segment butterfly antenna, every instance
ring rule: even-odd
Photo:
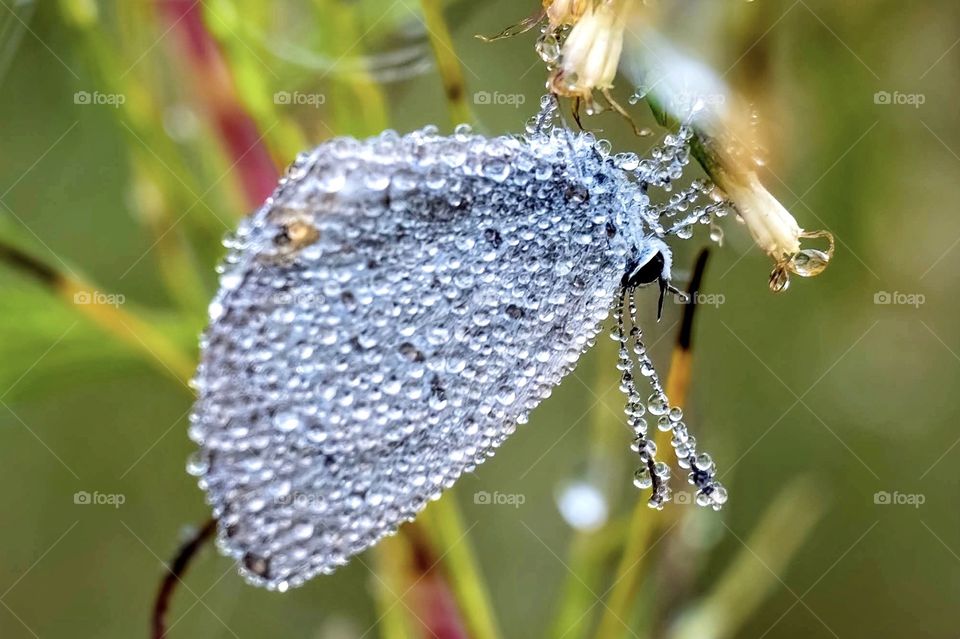
[[[621,389],[627,396],[625,411],[629,426],[635,435],[630,449],[639,454],[642,465],[634,473],[634,484],[641,489],[653,488],[648,504],[653,508],[661,509],[663,503],[669,500],[669,468],[656,460],[656,444],[648,435],[648,423],[644,415],[657,398],[664,397],[662,386],[647,356],[640,327],[636,320],[635,287],[625,287],[621,292],[616,311],[617,323],[615,337],[619,344],[618,368],[621,372]],[[649,377],[655,393],[644,403],[635,382],[635,366],[631,352],[638,359],[640,374]],[[629,312],[630,327],[628,332],[626,318]]]
[[[697,489],[697,504],[718,510],[727,499],[726,489],[716,480],[715,466],[709,455],[697,452],[696,439],[688,433],[680,406],[672,405],[644,345],[642,331],[638,322],[635,289],[626,287],[621,291],[616,310],[616,326],[614,337],[620,344],[618,367],[621,372],[621,388],[627,396],[626,412],[628,423],[635,435],[631,448],[639,454],[642,464],[634,476],[634,484],[641,489],[652,488],[652,493],[647,505],[658,510],[672,497],[669,482],[671,471],[668,464],[656,460],[657,445],[649,435],[647,413],[656,419],[656,426],[662,433],[672,433],[671,443],[680,467],[689,470],[688,479]],[[691,301],[685,308],[679,344],[672,363],[678,370],[671,370],[671,390],[676,392],[678,397],[684,396],[689,376],[689,346],[692,333],[693,309],[707,259],[705,251],[699,256],[688,294]],[[647,377],[653,392],[644,404],[634,381],[634,369],[639,369],[641,375]],[[630,321],[630,329],[627,333],[627,314]],[[683,378],[683,385],[674,380]]]
[[[217,525],[217,519],[211,518],[187,540],[180,547],[174,559],[168,567],[155,599],[151,624],[152,630],[151,639],[163,639],[167,634],[166,615],[177,586],[182,582],[182,578],[194,557],[208,540],[212,537]]]

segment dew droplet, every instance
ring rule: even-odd
[[[646,467],[642,467],[635,470],[633,482],[636,487],[642,489],[647,489],[651,487],[653,482],[649,471]]]
[[[302,423],[300,416],[293,412],[283,412],[276,414],[273,420],[274,427],[283,432],[290,432],[300,427]]]

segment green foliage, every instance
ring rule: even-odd
[[[957,132],[952,111],[960,88],[953,77],[956,6],[927,11],[889,2],[881,12],[865,7],[758,2],[696,12],[664,11],[662,30],[724,69],[763,107],[761,123],[771,128],[767,182],[809,227],[830,226],[840,243],[829,274],[773,300],[764,289],[768,262],[732,224],[707,281],[728,303],[701,311],[688,414],[730,468],[731,505],[719,516],[681,505],[632,515],[637,494],[628,488],[629,456],[609,344],[600,345],[500,453],[422,518],[463,618],[475,637],[689,637],[943,636],[955,630],[960,519],[953,507],[956,408],[948,393],[959,381],[954,254]],[[227,93],[198,72],[172,22],[151,2],[9,2],[0,11],[0,140],[0,244],[23,252],[49,269],[58,285],[9,264],[0,268],[0,501],[6,515],[0,557],[0,636],[134,636],[145,631],[150,600],[183,526],[203,520],[208,510],[183,465],[191,446],[185,435],[191,393],[184,383],[213,288],[221,238],[251,206],[239,166],[246,155],[232,150],[210,114],[225,105],[244,112],[262,137],[256,144],[279,168],[302,150],[334,135],[361,135],[470,118],[486,132],[519,131],[536,106],[545,78],[530,35],[486,45],[473,38],[524,19],[539,3],[489,2],[424,3],[380,0],[205,0],[199,5],[204,25],[216,42]],[[403,600],[402,545],[392,540],[347,569],[280,597],[245,587],[224,558],[205,550],[174,601],[171,636],[403,636],[420,625]],[[603,488],[612,511],[609,523],[594,533],[571,531],[554,507],[559,484],[586,477]],[[876,107],[874,91],[899,87],[930,95],[922,111]],[[623,150],[645,151],[622,120],[608,114],[586,119]],[[931,302],[921,309],[873,305],[876,290],[926,290]],[[469,496],[481,490],[526,494],[521,509],[478,506]],[[924,493],[923,510],[874,505],[876,490]],[[676,309],[668,309],[652,350],[659,363],[668,360]],[[125,494],[122,508],[75,504],[77,491]],[[474,91],[523,95],[522,106],[475,104]],[[74,297],[80,285],[123,302],[94,309]],[[77,103],[77,91],[124,97],[118,106]],[[443,72],[397,73],[434,59]],[[284,104],[281,93],[323,97]],[[633,115],[652,128],[655,120],[637,105]],[[449,104],[451,82],[466,86]],[[615,587],[626,572],[630,587]]]

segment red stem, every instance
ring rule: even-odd
[[[180,547],[176,556],[169,566],[155,598],[151,626],[153,639],[163,639],[166,635],[166,616],[173,595],[192,559],[203,545],[213,534],[216,529],[217,519],[211,519]]]
[[[469,639],[456,600],[451,591],[446,575],[438,567],[439,562],[418,527],[414,525],[406,528],[410,542],[413,562],[413,584],[408,595],[413,611],[423,626],[423,636],[433,639]]]
[[[275,165],[256,123],[242,105],[223,55],[216,41],[204,23],[201,4],[196,0],[156,0],[164,19],[170,23],[171,32],[179,36],[180,52],[192,80],[195,95],[205,108],[210,119],[218,134],[246,197],[248,205],[252,208],[259,206],[273,191],[279,176]]]

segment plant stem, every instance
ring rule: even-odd
[[[421,0],[421,7],[429,37],[445,92],[451,124],[455,126],[461,123],[469,122],[473,119],[466,101],[466,88],[460,62],[455,52],[449,29],[443,15],[439,0]]]
[[[380,639],[405,639],[412,636],[407,610],[404,606],[402,599],[411,586],[409,576],[412,563],[410,545],[405,535],[399,534],[385,539],[374,547],[373,553],[376,569],[374,575],[376,583],[372,584],[374,602],[377,610]]]
[[[576,530],[570,544],[565,562],[569,567],[557,608],[557,613],[548,636],[558,639],[579,639],[587,636],[593,617],[585,613],[595,602],[609,557],[618,549],[626,529],[625,520],[620,523],[615,549],[610,547],[611,532],[617,527],[610,523],[598,530]],[[619,372],[615,367],[599,366],[592,381],[594,397],[598,400],[590,412],[590,449],[585,478],[612,500],[611,478],[622,479],[622,464],[617,462],[622,445],[622,430],[610,428],[611,409],[605,397],[608,389],[616,389],[619,383]],[[617,356],[616,346],[612,340],[600,340],[594,348],[596,352],[592,356],[599,362],[613,361]],[[622,396],[616,393],[618,401]]]
[[[205,0],[202,4],[205,24],[222,49],[223,57],[234,79],[237,100],[254,120],[279,164],[286,163],[307,146],[310,138],[298,123],[276,99],[277,91],[289,91],[294,87],[284,85],[272,55],[263,45],[264,34],[258,30],[268,23],[275,8],[267,3],[239,2],[235,0]],[[323,123],[319,116],[315,121]]]
[[[389,125],[389,116],[383,91],[366,70],[360,68],[346,73],[331,73],[329,77],[332,94],[329,102],[334,118],[333,125],[337,133],[361,137],[378,134]],[[342,56],[348,53],[353,57],[361,57],[363,49],[363,27],[353,6],[340,0],[314,0],[318,10],[323,17],[325,34],[329,41],[331,50],[341,52]]]
[[[119,124],[136,139],[136,144],[128,145],[134,206],[140,220],[151,234],[160,275],[168,293],[186,312],[194,312],[205,307],[208,295],[197,272],[186,233],[177,223],[181,213],[181,205],[172,202],[171,194],[180,189],[190,192],[180,170],[171,167],[179,164],[174,158],[176,153],[168,137],[157,133],[156,121],[162,120],[162,105],[141,98],[145,85],[150,86],[154,80],[144,74],[128,78],[115,52],[106,42],[103,36],[104,26],[96,9],[86,12],[78,11],[76,3],[61,2],[61,11],[65,22],[75,28],[83,49],[105,89],[111,93],[124,96],[125,100],[113,111]],[[132,7],[121,7],[121,14]],[[133,7],[132,11],[142,11],[142,7]]]
[[[117,339],[129,345],[149,363],[183,384],[186,389],[195,369],[194,361],[149,322],[133,312],[124,309],[118,304],[97,303],[97,298],[104,295],[103,291],[76,275],[65,273],[35,257],[5,243],[0,243],[0,261],[36,279],[53,294],[79,313],[92,321]]]
[[[570,575],[565,584],[558,608],[558,612],[547,636],[556,639],[576,639],[587,636],[593,617],[587,612],[593,609],[596,599],[596,593],[600,591],[599,584],[611,560],[621,548],[630,522],[625,518],[610,521],[602,528],[589,533],[578,532],[571,543],[567,559]]]
[[[215,39],[211,34],[204,20],[202,3],[189,0],[163,0],[156,6],[166,19],[167,29],[177,37],[178,49],[189,79],[193,81],[196,95],[204,106],[212,126],[217,133],[226,156],[232,162],[230,172],[235,174],[238,186],[245,192],[248,208],[258,207],[273,191],[278,178],[278,172],[259,128],[238,98],[234,80],[225,70],[227,66]]]
[[[822,516],[824,507],[820,493],[810,479],[802,478],[792,482],[776,496],[756,527],[736,556],[704,600],[681,618],[670,635],[670,639],[694,639],[708,635],[715,639],[731,638],[779,582],[779,575]]]
[[[427,508],[421,516],[427,525],[426,530],[431,539],[431,544],[441,557],[448,580],[453,589],[471,639],[497,639],[501,636],[473,549],[468,538],[468,530],[464,528],[462,516],[457,506],[455,491],[449,489],[440,500]]]

